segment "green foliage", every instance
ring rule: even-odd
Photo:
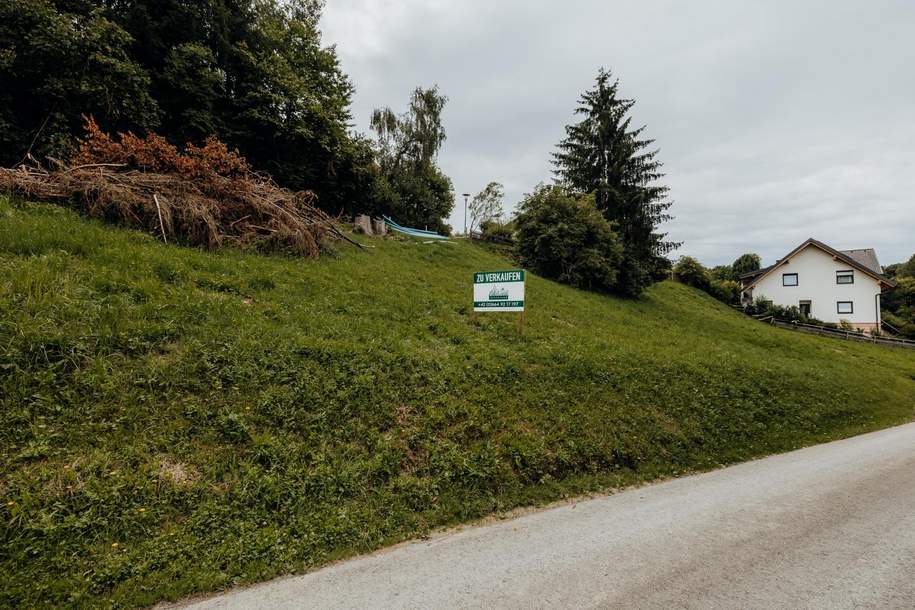
[[[761,258],[758,254],[752,253],[746,253],[737,258],[732,265],[720,265],[713,268],[709,272],[712,279],[717,280],[721,282],[730,281],[739,283],[741,275],[761,269]]]
[[[481,228],[484,223],[497,224],[502,215],[502,208],[504,196],[504,188],[502,184],[494,181],[488,184],[483,190],[474,196],[469,205],[470,226],[468,230],[472,234],[476,229]]]
[[[480,228],[483,240],[501,243],[510,243],[514,242],[514,237],[516,226],[514,221],[508,222],[502,222],[499,220],[486,220],[481,223]]]
[[[396,172],[406,165],[433,164],[446,138],[446,134],[442,121],[442,114],[448,98],[440,93],[437,86],[427,89],[418,86],[412,93],[408,110],[398,117],[390,107],[374,110],[370,123],[377,136],[381,151],[380,162],[385,172]]]
[[[0,0],[0,144],[0,164],[8,166],[22,161],[29,149],[36,158],[48,155],[65,158],[71,151],[70,135],[81,128],[81,114],[93,114],[106,125],[115,129],[143,129],[155,127],[159,124],[159,108],[150,93],[149,73],[129,55],[133,37],[108,16],[106,11],[90,2],[69,3],[71,11],[62,12],[50,0]]]
[[[896,276],[902,278],[904,277],[915,278],[915,254],[905,263],[900,265],[896,273]]]
[[[523,265],[541,275],[583,289],[606,292],[616,288],[622,248],[610,224],[595,207],[593,195],[568,194],[560,186],[540,186],[521,203],[515,220],[518,255]]]
[[[446,138],[441,116],[448,99],[435,86],[429,89],[417,87],[414,91],[407,111],[399,116],[390,108],[375,109],[371,119],[371,126],[376,135],[379,164],[388,185],[383,211],[403,225],[436,230],[445,230],[444,222],[453,207],[453,188],[450,180],[436,165],[437,155]]]
[[[707,292],[718,300],[731,305],[738,305],[740,302],[741,284],[733,280],[723,280],[715,278],[711,280]]]
[[[758,254],[752,253],[748,253],[740,256],[732,265],[732,277],[730,279],[737,281],[741,275],[761,269],[761,258]]]
[[[394,193],[393,200],[387,208],[387,213],[404,226],[433,230],[447,234],[451,233],[445,222],[453,207],[453,187],[450,179],[446,176],[434,165],[423,164],[388,176],[388,181]]]
[[[909,421],[915,417],[915,353],[794,333],[762,325],[686,286],[662,281],[636,301],[578,291],[529,273],[527,327],[520,337],[510,316],[468,314],[471,272],[513,265],[473,243],[419,245],[384,239],[365,252],[341,245],[337,255],[312,261],[228,251],[212,253],[162,244],[146,234],[111,228],[54,206],[0,203],[0,500],[0,606],[5,608],[150,607],[161,601],[301,571],[484,515],[739,461]]]
[[[764,316],[771,316],[783,321],[796,322],[821,326],[832,327],[838,327],[832,323],[827,323],[813,317],[804,315],[798,306],[785,306],[777,305],[761,296],[756,298],[752,305],[746,308],[746,313],[753,315]],[[850,330],[852,328],[847,321],[844,321]]]
[[[915,322],[913,322],[911,318],[903,317],[892,312],[884,310],[882,313],[882,317],[883,321],[889,324],[898,331],[901,337],[915,340]]]
[[[671,218],[666,212],[672,203],[666,199],[668,188],[657,183],[663,177],[660,161],[656,160],[657,151],[649,149],[655,141],[643,137],[644,127],[632,128],[629,113],[635,102],[618,96],[618,83],[607,70],[601,69],[598,74],[595,87],[582,95],[575,113],[583,117],[581,121],[566,127],[566,135],[554,157],[556,172],[562,184],[573,191],[594,194],[597,208],[613,223],[619,233],[624,250],[617,288],[623,295],[636,296],[652,283],[666,278],[670,263],[664,256],[679,245],[665,240],[665,235],[657,232],[658,225]]]
[[[674,278],[682,283],[704,291],[718,300],[731,305],[739,304],[741,287],[739,282],[733,280],[733,269],[729,266],[719,266],[710,271],[703,266],[696,258],[688,256],[682,256],[673,267]]]
[[[735,280],[732,266],[728,265],[718,265],[709,270],[709,273],[712,279],[722,281]]]
[[[74,135],[80,132],[82,114],[93,114],[105,131],[156,131],[174,143],[199,142],[211,134],[239,150],[255,168],[268,172],[284,187],[315,190],[321,206],[333,213],[384,208],[387,194],[367,141],[348,134],[352,85],[342,71],[334,49],[322,45],[318,22],[324,2],[316,0],[206,0],[195,2],[149,0],[56,2],[0,0],[0,164],[9,165],[19,162],[34,139],[33,155],[66,157]]]
[[[709,290],[711,279],[709,273],[701,263],[693,257],[689,256],[681,256],[673,267],[673,272],[677,280],[685,284],[707,292]]]
[[[884,320],[898,330],[903,337],[915,339],[915,275],[908,275],[903,265],[897,273],[897,286],[889,292],[882,295],[881,302]]]

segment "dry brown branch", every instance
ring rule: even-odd
[[[151,135],[143,139],[129,134],[120,134],[118,142],[101,132],[92,120],[87,120],[87,137],[82,141],[79,153],[70,166],[53,159],[54,170],[49,171],[36,164],[0,170],[0,189],[31,199],[63,203],[94,217],[125,224],[161,234],[163,240],[216,248],[229,244],[290,251],[304,256],[317,257],[328,242],[338,237],[351,241],[335,224],[334,219],[315,206],[317,198],[311,191],[292,192],[277,186],[268,176],[252,171],[242,157],[212,137],[201,148],[190,145],[183,154],[159,136]]]
[[[154,192],[153,197],[154,201],[156,204],[159,221],[160,228],[163,239],[163,242],[167,244],[167,239],[163,221],[162,212],[160,204],[157,196]]]

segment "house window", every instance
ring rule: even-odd
[[[798,286],[798,273],[787,273],[783,275],[783,286]]]
[[[847,301],[841,301],[837,303],[837,312],[840,314],[853,314],[853,302]]]
[[[851,270],[843,270],[837,271],[836,280],[837,284],[854,284],[854,272]]]
[[[811,315],[812,304],[810,300],[803,300],[799,302],[799,309],[801,314],[806,317],[810,317]]]

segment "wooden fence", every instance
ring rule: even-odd
[[[772,316],[756,317],[760,321],[769,323],[777,327],[829,337],[895,347],[915,349],[915,341],[904,339],[875,336],[852,330],[845,330],[807,324],[776,318]]]

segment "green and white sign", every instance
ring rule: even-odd
[[[523,312],[525,295],[525,272],[519,269],[515,270],[484,272],[478,272],[474,274],[473,295],[474,312]]]

